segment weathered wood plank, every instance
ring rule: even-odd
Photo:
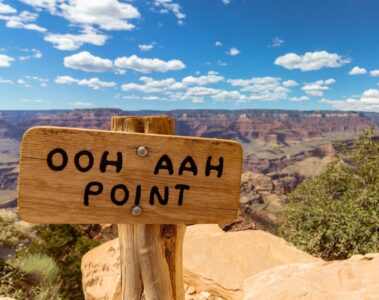
[[[23,219],[33,223],[128,223],[138,224],[227,223],[235,217],[238,205],[242,159],[241,146],[236,142],[214,139],[205,139],[165,135],[117,132],[49,127],[39,127],[28,130],[24,137],[22,145],[18,197],[20,214]],[[139,190],[140,185],[140,206],[144,209],[141,216],[133,216],[130,211],[138,198]],[[160,169],[156,166],[163,155],[168,155],[173,166],[173,175],[168,174],[167,160],[162,162]],[[155,185],[164,200],[165,188],[169,191],[168,201],[166,205],[162,204],[152,190]],[[138,146],[148,147],[148,155],[142,158],[135,153]],[[103,169],[101,172],[101,162],[103,156],[110,161],[118,161],[118,152],[122,159],[122,164],[107,164],[103,158]],[[217,177],[219,170],[211,167],[219,165],[222,157],[222,177]],[[67,153],[67,165],[61,170],[52,170],[64,165],[62,159]],[[188,161],[188,157],[192,158],[197,170],[195,176],[193,165]],[[153,122],[145,127],[159,126]],[[149,203],[153,193],[154,205]],[[184,190],[182,186],[188,186],[190,190]],[[181,192],[183,203],[179,205]],[[47,162],[50,153],[50,168]],[[89,167],[93,156],[93,167]],[[127,199],[125,187],[130,195]],[[88,203],[84,203],[86,194],[88,199]],[[52,151],[58,148],[57,152],[51,155]],[[154,174],[156,168],[159,172]]]

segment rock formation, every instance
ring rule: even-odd
[[[241,299],[243,295],[243,282],[251,276],[274,266],[297,262],[305,263],[319,260],[293,247],[281,239],[262,231],[245,231],[225,233],[216,225],[194,225],[187,228],[184,243],[184,254],[183,258],[184,268],[184,277],[187,288],[187,299],[215,299],[219,297],[223,299]],[[118,252],[118,239],[114,239],[88,252],[82,259],[83,287],[87,300],[104,299],[117,299],[120,292],[120,264]]]
[[[321,262],[301,264],[293,264],[278,266],[262,272],[246,280],[244,284],[244,300],[291,300],[295,299],[308,300],[344,300],[367,299],[379,299],[379,254],[353,256],[350,260],[327,262]]]

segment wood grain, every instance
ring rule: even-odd
[[[132,133],[50,127],[38,127],[27,130],[22,141],[18,196],[20,218],[33,223],[89,223],[172,224],[207,223],[229,223],[236,215],[239,199],[242,158],[241,146],[235,142],[223,140],[170,136],[173,130],[169,131],[150,119],[143,124],[144,131],[161,130],[167,135],[140,133]],[[47,164],[47,156],[54,148],[62,148],[68,154],[68,165],[61,171],[52,171]],[[90,151],[94,158],[94,165],[89,171],[81,172],[74,166],[74,156],[82,150]],[[118,174],[114,166],[107,166],[105,173],[100,172],[99,164],[104,151],[109,151],[109,160],[116,159],[116,153],[121,151],[123,160],[122,169]],[[123,205],[119,206],[110,201],[111,190],[118,184],[124,184],[129,189],[129,200]],[[156,198],[154,205],[149,204],[150,192],[153,186],[157,186],[163,196],[165,187],[169,188],[169,199],[167,205],[161,205]],[[153,175],[156,164],[163,154],[167,154],[173,162],[174,175],[169,175],[167,170],[160,170],[158,175]],[[223,175],[218,179],[216,171],[211,171],[209,176],[204,175],[208,156],[212,156],[212,163],[217,164],[219,156],[224,158]],[[88,206],[84,205],[84,192],[88,182],[100,182],[103,186],[103,193],[89,196]],[[188,155],[195,161],[198,171],[197,177],[191,171],[184,171],[182,175],[178,175],[179,166]],[[141,206],[144,212],[139,216],[132,216],[131,209],[134,205],[137,185],[141,185]],[[190,190],[184,191],[183,206],[178,206],[179,190],[175,189],[176,184],[190,185]],[[146,157],[137,156],[136,151],[138,146],[148,147],[149,153]],[[116,194],[118,199],[123,198],[119,190]],[[60,165],[60,160],[56,159],[53,164]],[[80,162],[85,167],[88,161],[84,160]],[[120,119],[114,118],[113,123],[121,122]],[[135,127],[143,125],[136,123]]]

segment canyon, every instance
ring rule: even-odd
[[[281,222],[281,212],[286,200],[286,195],[305,179],[317,176],[326,165],[331,162],[336,152],[336,146],[340,143],[349,143],[357,137],[359,132],[372,124],[379,124],[379,114],[358,112],[322,111],[243,110],[184,110],[162,111],[124,111],[116,109],[83,109],[85,110],[49,111],[0,111],[0,208],[11,208],[16,206],[16,196],[19,149],[23,133],[29,128],[38,125],[101,129],[109,131],[111,116],[169,115],[175,119],[177,135],[200,137],[230,139],[241,143],[244,151],[243,172],[239,216],[233,224],[224,224],[226,229],[238,230],[253,226],[269,230]]]

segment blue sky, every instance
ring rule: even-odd
[[[327,109],[379,111],[379,17],[379,1],[363,0],[336,0],[332,1],[288,0],[148,0],[144,1],[104,0],[0,0],[0,109],[64,109],[106,107],[134,110],[146,109],[165,110],[186,108],[223,109],[263,108],[270,109]]]

